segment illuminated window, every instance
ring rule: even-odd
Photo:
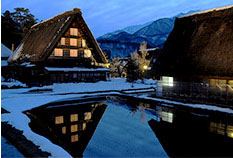
[[[82,125],[82,130],[86,130],[86,124],[85,121]]]
[[[74,135],[71,135],[71,142],[77,142],[78,140],[78,134]]]
[[[75,125],[71,125],[71,132],[77,132],[78,130],[78,125],[77,124]]]
[[[70,35],[77,36],[78,34],[78,29],[76,28],[70,28]]]
[[[84,120],[90,120],[91,118],[91,114],[92,116],[91,112],[88,112],[84,113]]]
[[[55,118],[55,124],[60,124],[64,123],[64,117],[62,116],[58,116],[56,117]]]
[[[85,48],[86,46],[86,40],[84,39],[82,39],[82,47]]]
[[[89,49],[85,49],[84,52],[84,57],[87,58],[91,57],[91,50]]]
[[[66,134],[66,127],[62,127],[62,134]]]
[[[78,39],[77,40],[78,44],[77,45],[80,49],[82,46],[82,39],[80,38]]]
[[[65,45],[65,38],[61,38],[61,45]]]
[[[77,57],[78,55],[78,51],[73,49],[70,49],[70,57]]]
[[[173,77],[171,77],[163,76],[162,78],[163,86],[173,86]]]
[[[78,114],[71,114],[70,117],[70,122],[73,122],[78,121]]]
[[[73,46],[77,46],[77,39],[73,38],[70,38],[70,45]]]
[[[54,51],[54,55],[57,56],[63,56],[63,50],[59,48],[55,48]]]

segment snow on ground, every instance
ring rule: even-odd
[[[21,82],[16,80],[9,82],[4,82],[2,79],[1,84],[3,86],[8,86],[6,87],[10,88],[14,86],[27,87],[27,85],[22,83]]]
[[[60,156],[65,157],[71,157],[70,155],[58,146],[54,144],[47,139],[32,132],[28,124],[30,120],[27,116],[22,113],[23,111],[27,110],[55,101],[77,97],[77,98],[85,96],[97,95],[120,94],[116,92],[109,92],[101,93],[97,91],[113,91],[127,89],[131,89],[131,91],[135,91],[132,89],[145,88],[151,87],[156,88],[156,81],[152,80],[144,80],[145,84],[143,84],[139,81],[133,84],[133,88],[132,87],[132,83],[127,83],[125,79],[111,79],[111,81],[102,81],[95,83],[67,83],[48,85],[50,86],[28,88],[12,89],[8,89],[2,90],[1,101],[3,108],[10,112],[9,114],[2,114],[2,121],[6,121],[13,126],[18,129],[22,131],[25,137],[33,142],[37,145],[44,151],[51,153],[52,157]],[[163,102],[169,104],[175,104],[178,106],[187,106],[195,108],[199,108],[211,110],[215,110],[229,113],[233,114],[233,109],[223,108],[198,104],[192,104],[182,103],[174,101],[170,101],[165,99],[152,98],[145,96],[141,96],[142,98],[157,101]],[[31,93],[28,91],[36,89],[52,89],[52,91],[35,92]],[[97,92],[92,94],[74,94],[80,92]],[[63,95],[67,93],[73,93],[68,95]]]
[[[151,100],[161,102],[167,103],[166,104],[171,104],[179,106],[185,106],[195,108],[205,109],[206,110],[217,111],[225,113],[233,114],[233,110],[229,108],[224,108],[210,105],[198,104],[184,103],[176,101],[174,101],[163,99],[157,98],[153,98],[146,96],[138,96],[139,98],[148,99],[146,100]],[[165,104],[164,105],[166,106]]]
[[[28,124],[30,121],[30,120],[27,116],[22,113],[17,112],[13,113],[15,112],[7,114],[2,115],[2,120],[3,122],[7,122],[12,125],[14,125],[14,127],[22,131],[23,131],[23,135],[27,137],[27,139],[32,141],[34,144],[39,146],[42,151],[46,151],[50,153],[51,153],[52,157],[71,157],[66,151],[57,145],[54,144],[44,137],[37,134],[31,131],[30,126],[29,128]]]
[[[22,112],[26,110],[30,110],[32,108],[40,106],[50,102],[65,99],[77,97],[81,97],[88,94],[78,94],[62,95],[57,94],[85,92],[106,91],[112,90],[133,89],[155,87],[156,81],[150,80],[145,81],[146,84],[141,84],[141,82],[134,83],[132,89],[132,84],[125,81],[125,79],[111,79],[111,81],[102,81],[95,83],[68,83],[56,84],[48,86],[40,87],[27,88],[13,89],[2,89],[1,101],[2,107],[11,113],[7,114],[2,114],[2,121],[6,121],[13,126],[18,129],[22,131],[25,137],[33,142],[40,147],[42,151],[46,151],[51,153],[52,157],[71,157],[70,155],[58,146],[54,144],[47,139],[32,132],[28,124],[31,120],[25,115]],[[50,88],[54,91],[47,91],[36,93],[27,93],[31,90],[36,89],[44,89]],[[117,92],[109,92],[107,93],[100,93],[103,94],[113,94]],[[87,95],[99,95],[95,93],[96,94],[89,94]]]

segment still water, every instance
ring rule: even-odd
[[[33,131],[49,139],[54,143],[62,147],[74,157],[78,157],[82,156],[87,157],[91,156],[100,157],[111,157],[115,156],[120,157],[143,157],[194,156],[233,156],[233,116],[230,114],[200,110],[191,109],[155,102],[140,101],[133,99],[125,99],[117,97],[94,97],[90,98],[76,100],[71,99],[64,101],[52,103],[25,112],[31,120],[29,125]]]

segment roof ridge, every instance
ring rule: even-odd
[[[73,9],[67,11],[54,16],[50,18],[35,24],[30,28],[34,28],[40,25],[47,23],[47,22],[53,20],[51,19],[55,19],[63,15],[68,14],[73,14],[74,13],[75,14],[80,13],[78,14],[82,14],[81,9],[77,8],[73,8]]]
[[[229,6],[224,6],[210,9],[197,12],[196,12],[186,15],[179,17],[182,18],[189,17],[195,15],[203,14],[211,12],[223,10],[233,8],[233,5],[227,5]]]

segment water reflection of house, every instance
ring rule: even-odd
[[[221,117],[221,123],[214,123],[217,121],[210,121],[214,118],[211,118],[193,113],[189,113],[180,111],[169,110],[169,108],[165,109],[161,108],[156,114],[156,118],[154,121],[153,119],[148,122],[150,126],[166,152],[169,157],[213,157],[232,157],[233,155],[232,151],[233,139],[233,129],[232,122],[230,122],[231,118],[232,117],[223,119],[225,117]],[[219,121],[219,118],[216,119]]]
[[[189,92],[182,94],[189,96],[190,89],[194,90],[192,93],[201,94],[197,97],[205,99],[206,95],[202,91],[213,91],[212,97],[213,95],[215,98],[219,97],[219,100],[227,100],[227,105],[231,104],[233,101],[233,69],[232,65],[233,61],[233,24],[232,20],[233,12],[233,6],[229,6],[192,14],[176,19],[174,28],[167,40],[156,63],[154,64],[153,69],[154,75],[160,75],[165,87],[169,88],[170,87],[176,86],[176,91],[171,92],[171,95],[176,95],[180,91],[184,90]],[[185,84],[190,82],[199,83],[192,86],[188,84],[182,86],[181,82]],[[165,92],[169,94],[169,91]]]
[[[90,30],[82,17],[81,9],[74,8],[74,9],[58,15],[34,25],[13,54],[7,61],[12,65],[17,65],[21,64],[20,72],[18,72],[17,77],[22,79],[22,73],[31,79],[46,76],[51,82],[61,82],[80,81],[88,79],[92,79],[101,80],[105,79],[108,73],[108,69],[98,69],[101,67],[107,67],[108,65],[105,55],[100,48]],[[78,67],[87,68],[80,70]],[[79,80],[78,76],[81,76]]]
[[[79,104],[73,106],[73,103],[71,103],[70,107],[68,102],[65,107],[57,106],[55,108],[51,107],[41,109],[39,108],[34,110],[26,112],[31,119],[31,126],[34,131],[45,136],[50,139],[53,143],[57,144],[62,147],[69,152],[72,156],[76,157],[80,157],[84,151],[94,132],[106,108],[105,102],[91,102],[93,103]]]

